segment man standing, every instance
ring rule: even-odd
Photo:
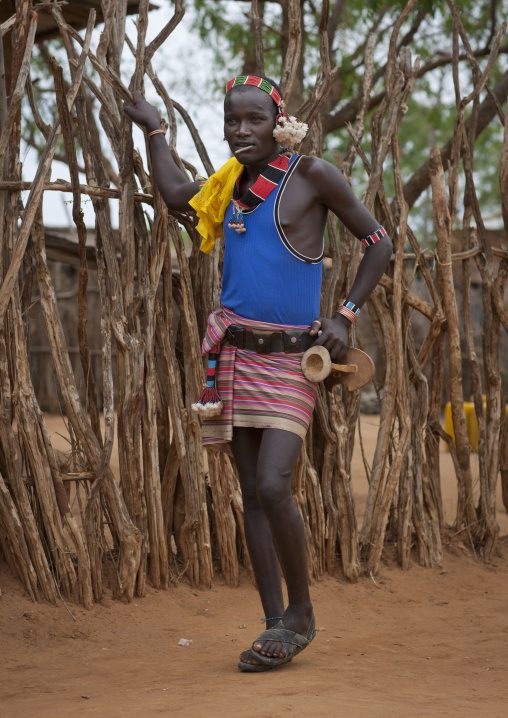
[[[312,415],[316,389],[303,375],[300,364],[303,352],[313,343],[327,347],[333,361],[339,361],[346,351],[349,329],[386,268],[393,248],[385,230],[356,198],[339,169],[319,158],[290,154],[287,144],[302,141],[306,126],[286,114],[278,85],[268,77],[240,76],[229,81],[224,106],[224,135],[234,157],[204,184],[189,181],[174,162],[160,127],[159,113],[137,93],[135,108],[124,108],[131,118],[148,129],[154,179],[169,209],[197,211],[203,251],[211,251],[215,237],[224,234],[225,244],[221,305],[211,316],[204,346],[217,370],[215,400],[205,393],[196,406],[204,416],[203,434],[205,443],[229,442],[238,469],[243,499],[246,539],[268,628],[240,658],[239,667],[245,671],[265,671],[291,661],[315,636],[313,609],[309,593],[303,523],[291,495],[292,474]],[[324,232],[329,209],[367,246],[351,291],[332,318],[319,317]],[[285,608],[279,568],[284,574],[289,602]],[[213,378],[208,390],[215,391]]]

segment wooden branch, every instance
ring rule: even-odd
[[[40,218],[33,227],[37,245],[36,258],[37,277],[41,296],[41,304],[48,333],[54,365],[70,422],[84,448],[94,471],[98,472],[101,466],[102,452],[96,437],[88,423],[87,418],[80,401],[68,355],[65,348],[66,342],[60,318],[58,313],[54,289],[47,265],[44,248],[44,232]],[[142,535],[131,521],[125,506],[124,500],[112,472],[108,469],[105,476],[104,489],[111,517],[120,547],[118,595],[131,599],[135,589],[135,578],[139,564]]]
[[[3,124],[0,136],[0,166],[3,166],[3,160],[10,138],[11,131],[21,104],[24,95],[27,78],[29,74],[30,64],[37,26],[37,15],[34,11],[29,14],[29,25],[22,62],[10,100],[8,108],[7,116]]]
[[[361,104],[363,93],[363,88],[355,96],[343,105],[340,109],[324,118],[324,130],[325,134],[333,132],[344,127],[349,123],[354,121]],[[453,59],[452,56],[447,56],[440,59],[421,66],[417,74],[418,79],[424,76],[436,68],[452,64]],[[507,96],[492,89],[487,84],[486,89],[494,106],[494,113],[497,113],[503,123],[504,122],[501,107]],[[373,109],[381,103],[385,96],[384,90],[370,98],[369,103],[369,110]],[[383,66],[376,71],[373,76],[373,85],[382,75],[387,66]],[[489,55],[489,47],[474,52],[474,57],[477,58]],[[464,53],[459,56],[460,61],[468,60],[468,55]],[[499,52],[504,55],[508,52],[508,48],[502,47]],[[334,105],[338,102],[340,98],[337,99]]]
[[[65,23],[63,25],[70,36],[80,44],[83,49],[83,51],[106,84],[113,90],[117,92],[122,100],[130,105],[134,105],[134,99],[131,92],[125,86],[118,75],[108,66],[106,67],[101,64],[96,55],[90,51],[88,46],[85,50],[84,42],[80,35],[69,25]]]
[[[363,553],[369,555],[378,548],[373,539],[381,500],[387,478],[385,474],[388,460],[390,444],[390,435],[395,410],[397,393],[395,355],[395,338],[393,321],[382,290],[377,288],[371,296],[368,302],[369,313],[373,325],[377,324],[383,337],[386,368],[380,419],[380,429],[377,437],[363,523],[360,534],[360,541]],[[379,529],[384,531],[384,526]]]
[[[355,121],[354,129],[347,123],[347,129],[351,139],[345,153],[342,165],[342,170],[346,178],[350,181],[351,172],[365,129],[365,122],[372,84],[372,80],[374,65],[375,38],[373,33],[370,33],[367,41],[365,53],[365,67],[363,85],[363,93],[361,105]]]
[[[0,332],[3,327],[5,315],[11,296],[13,287],[17,277],[31,229],[43,193],[44,183],[50,171],[52,160],[61,136],[61,127],[60,122],[57,118],[54,125],[44,154],[39,165],[27,203],[17,243],[13,253],[12,259],[0,290]],[[88,23],[84,48],[81,58],[81,63],[66,99],[68,108],[72,107],[81,82],[87,50],[90,44],[95,20],[95,11],[91,10]]]
[[[95,186],[80,184],[79,187],[81,193],[94,198],[103,199],[120,199],[120,194],[119,190],[106,187]],[[19,191],[31,190],[35,187],[35,182],[23,181],[14,181],[6,180],[0,182],[0,191],[4,190]],[[60,179],[53,182],[47,182],[43,184],[42,191],[72,192],[73,187],[71,183]],[[137,202],[143,202],[153,206],[153,195],[141,192],[134,192],[134,200]]]
[[[80,264],[78,306],[78,333],[81,363],[87,388],[88,400],[92,427],[101,445],[102,443],[97,394],[90,360],[87,327],[88,318],[87,299],[87,293],[88,273],[86,259],[87,230],[84,221],[81,206],[81,197],[76,152],[70,114],[65,99],[65,94],[62,69],[55,66],[54,76],[57,104],[68,163],[73,193],[73,220],[77,229]]]
[[[475,82],[472,92],[460,101],[460,106],[464,107],[476,99],[484,88],[491,73],[507,29],[508,23],[505,21],[498,32],[491,49],[486,67],[481,75]],[[480,70],[466,33],[460,18],[460,9],[454,4],[453,0],[447,0],[447,3],[452,13],[456,26],[464,45],[468,59],[473,69],[480,75]],[[458,52],[455,52],[454,72],[458,72]],[[456,86],[459,84],[455,82]]]
[[[302,16],[300,0],[287,0],[288,24],[287,32],[288,34],[288,43],[282,67],[280,84],[283,97],[289,97],[295,79],[297,74],[302,50]]]
[[[31,600],[35,601],[40,597],[37,588],[37,577],[31,561],[24,533],[24,527],[21,520],[13,497],[7,486],[8,483],[0,473],[0,525],[2,529],[0,533],[0,543],[7,562],[20,579],[25,587]]]
[[[91,610],[93,605],[93,597],[91,575],[90,558],[83,531],[78,525],[70,507],[68,497],[56,459],[44,416],[35,400],[33,400],[34,408],[45,453],[45,458],[49,466],[53,482],[63,519],[67,526],[71,538],[73,542],[77,558],[77,588],[79,599],[87,610]]]
[[[456,301],[451,264],[450,238],[451,224],[447,202],[444,175],[439,148],[433,146],[429,166],[433,195],[434,219],[437,241],[438,265],[438,285],[442,298],[447,324],[449,348],[449,388],[460,473],[458,478],[464,488],[465,496],[464,517],[459,510],[457,517],[457,526],[461,525],[465,516],[466,524],[471,524],[475,519],[473,500],[473,488],[470,464],[470,451],[463,402],[460,338]]]
[[[185,13],[185,4],[184,0],[175,0],[175,8],[173,16],[154,39],[146,48],[144,54],[144,67],[146,72],[146,68],[150,63],[155,53],[165,42],[181,21]]]
[[[10,18],[0,25],[2,38],[3,37],[13,28],[16,23],[16,13],[10,17]]]
[[[45,123],[40,115],[37,103],[34,96],[33,86],[30,75],[28,73],[26,85],[26,89],[32,114],[37,127],[47,142],[51,132],[51,126]]]
[[[102,110],[105,112],[116,131],[120,134],[121,130],[117,115],[114,112],[111,105],[108,101],[103,93],[86,72],[83,77],[84,82],[88,86],[99,102]],[[71,68],[75,67],[76,63],[71,60],[70,63]]]
[[[193,122],[190,116],[182,106],[173,99],[173,104],[176,110],[179,112],[188,128],[194,142],[196,149],[205,168],[206,172],[210,175],[215,171],[209,157],[205,147]]]
[[[408,290],[404,290],[403,297],[403,302],[420,312],[424,316],[431,321],[432,321],[436,313],[436,309],[428,302]],[[394,280],[385,274],[384,274],[379,281],[379,285],[386,289],[390,294],[394,294]]]
[[[250,18],[254,29],[255,43],[256,70],[256,74],[261,75],[265,74],[262,28],[262,20],[259,14],[259,5],[258,0],[252,0]]]
[[[101,599],[102,576],[96,526],[99,498],[110,467],[110,461],[113,449],[115,430],[113,374],[112,370],[111,329],[111,301],[107,291],[105,262],[100,239],[97,253],[98,275],[98,280],[101,297],[101,327],[103,382],[104,412],[104,423],[105,429],[101,457],[94,484],[88,498],[85,510],[85,528],[90,551],[94,580],[94,592],[97,600]]]
[[[493,263],[493,256],[481,212],[473,175],[473,159],[474,147],[467,134],[463,133],[464,156],[463,165],[466,178],[464,236],[466,245],[470,243],[469,232],[469,218],[474,216],[481,244],[485,252],[485,259],[478,257],[476,261],[482,277],[482,299],[484,316],[482,329],[484,378],[487,401],[487,418],[485,422],[483,406],[483,387],[479,364],[475,359],[474,343],[470,350],[475,410],[478,420],[480,483],[479,522],[477,527],[478,539],[482,541],[486,556],[490,557],[495,549],[499,533],[499,527],[495,519],[496,487],[499,470],[500,447],[499,442],[503,417],[501,413],[501,394],[502,390],[499,359],[500,316],[493,312],[493,297],[495,290],[499,292],[500,286],[494,282]],[[467,341],[470,345],[473,340],[471,321],[466,318]],[[475,83],[481,81],[479,69],[475,68],[473,74]],[[504,291],[503,268],[501,264],[499,279]],[[463,265],[463,272],[467,281],[469,269],[468,265]],[[475,105],[471,119],[475,119]],[[470,134],[474,137],[474,124]]]
[[[144,57],[145,51],[145,40],[148,27],[148,22],[149,0],[140,0],[139,5],[139,11],[136,24],[137,30],[137,43],[135,55],[135,70],[128,88],[132,92],[143,90],[143,81],[145,69]]]
[[[397,46],[397,42],[400,29],[411,11],[415,6],[418,0],[409,0],[401,14],[398,17],[393,29],[390,39],[385,77],[386,93],[392,93],[392,82],[396,60]]]
[[[416,170],[404,186],[404,195],[407,203],[411,207],[430,184],[429,160]],[[480,105],[475,133],[476,139],[488,125],[493,118],[497,111],[496,106],[489,95]],[[493,91],[499,102],[504,105],[508,92],[508,72],[506,72],[500,78]],[[447,164],[451,157],[453,144],[453,137],[440,150],[443,166],[447,168]],[[466,132],[470,125],[470,118],[465,123]]]

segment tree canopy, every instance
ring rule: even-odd
[[[319,111],[319,122],[322,133],[321,152],[326,159],[340,165],[349,140],[347,125],[353,122],[360,108],[367,74],[372,78],[363,148],[370,154],[370,121],[385,97],[385,72],[391,34],[407,4],[404,0],[380,1],[338,0],[319,4],[314,0],[301,0],[299,24],[302,48],[292,87],[286,97],[290,111],[305,118],[322,66],[324,51],[335,74],[327,97]],[[420,68],[399,133],[402,174],[408,203],[422,210],[413,216],[413,224],[419,228],[424,241],[433,234],[429,208],[428,148],[434,144],[444,148],[452,137],[456,114],[452,69],[453,14],[446,0],[419,0],[400,24],[397,48],[409,47],[413,58],[420,57]],[[191,0],[187,12],[195,39],[213,60],[199,68],[199,93],[193,92],[194,103],[186,101],[187,110],[198,117],[204,94],[202,78],[206,78],[207,100],[213,94],[219,108],[226,81],[233,75],[259,71],[256,55],[256,24],[251,3],[240,0]],[[486,89],[481,93],[482,117],[477,130],[475,175],[478,179],[479,197],[492,226],[500,226],[500,194],[495,163],[502,147],[503,127],[498,115],[508,93],[508,43],[503,40]],[[472,86],[472,71],[468,53],[475,58],[481,71],[485,68],[504,17],[508,16],[508,0],[475,1],[465,0],[460,5],[462,23],[467,34],[469,47],[459,42],[459,76],[462,94],[466,95]],[[259,35],[264,72],[278,80],[291,47],[291,0],[261,0],[257,3]],[[52,78],[48,65],[51,54],[58,56],[64,50],[55,42],[42,44],[33,58],[35,102],[49,122],[56,109],[49,106],[52,101]],[[24,141],[42,151],[45,144],[31,116],[33,108],[25,104],[25,117],[29,131]],[[171,41],[160,52],[173,60],[170,94],[188,80],[179,78]],[[355,190],[361,193],[365,180],[364,168],[357,162],[351,175]],[[109,177],[114,183],[116,174],[114,157],[104,142],[104,150],[111,162]],[[388,163],[384,178],[388,195],[393,197],[392,176]],[[129,66],[133,59],[125,49],[121,66]],[[320,32],[324,18],[328,18],[326,33]],[[470,104],[466,110],[466,119],[472,111]],[[164,77],[164,69],[154,67]],[[491,99],[494,92],[499,106]],[[62,151],[56,158],[65,159]]]
[[[323,131],[323,155],[333,162],[348,143],[347,124],[353,121],[361,103],[366,71],[366,51],[369,34],[373,37],[372,93],[369,108],[371,115],[382,101],[385,92],[384,79],[390,35],[407,3],[403,0],[384,2],[380,0],[340,0],[319,4],[312,0],[301,0],[303,54],[288,101],[291,111],[305,113],[305,101],[312,91],[321,61],[319,49],[319,30],[322,14],[329,6],[329,18],[327,32],[329,61],[337,70],[329,95],[320,112]],[[413,56],[421,59],[420,69],[400,134],[404,178],[408,180],[428,159],[428,147],[435,144],[443,147],[452,135],[456,116],[452,72],[452,14],[446,0],[419,0],[400,28],[398,47],[408,46]],[[195,0],[195,28],[204,44],[214,52],[215,62],[214,82],[216,91],[222,94],[224,83],[232,72],[256,72],[255,30],[250,3],[230,0]],[[460,3],[461,19],[471,44],[471,52],[483,69],[503,20],[508,14],[508,0],[480,2],[466,0]],[[279,78],[288,43],[288,0],[272,0],[258,3],[266,74]],[[499,185],[495,180],[492,163],[498,155],[502,144],[503,128],[492,107],[489,114],[490,120],[478,139],[476,171],[479,177],[480,199],[494,215],[500,204]],[[500,102],[505,102],[508,86],[508,45],[505,40],[489,83],[493,89],[497,88]],[[472,85],[471,69],[465,47],[460,46],[460,78],[463,94],[467,95]],[[429,183],[421,180],[411,184],[410,204],[417,202]],[[364,142],[369,142],[368,131]]]

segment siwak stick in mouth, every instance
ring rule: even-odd
[[[254,146],[253,145],[250,145],[243,147],[236,150],[234,152],[235,155],[250,149]]]

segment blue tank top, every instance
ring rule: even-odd
[[[290,191],[290,178],[301,157],[295,154],[291,159],[287,172],[278,185],[263,202],[253,210],[243,215],[246,232],[241,235],[227,226],[233,211],[233,201],[227,208],[224,220],[225,247],[221,299],[221,304],[235,313],[250,319],[272,323],[292,325],[309,325],[320,313],[320,302],[323,250],[318,258],[305,257],[293,247],[285,236],[279,217],[279,207],[284,191]]]

